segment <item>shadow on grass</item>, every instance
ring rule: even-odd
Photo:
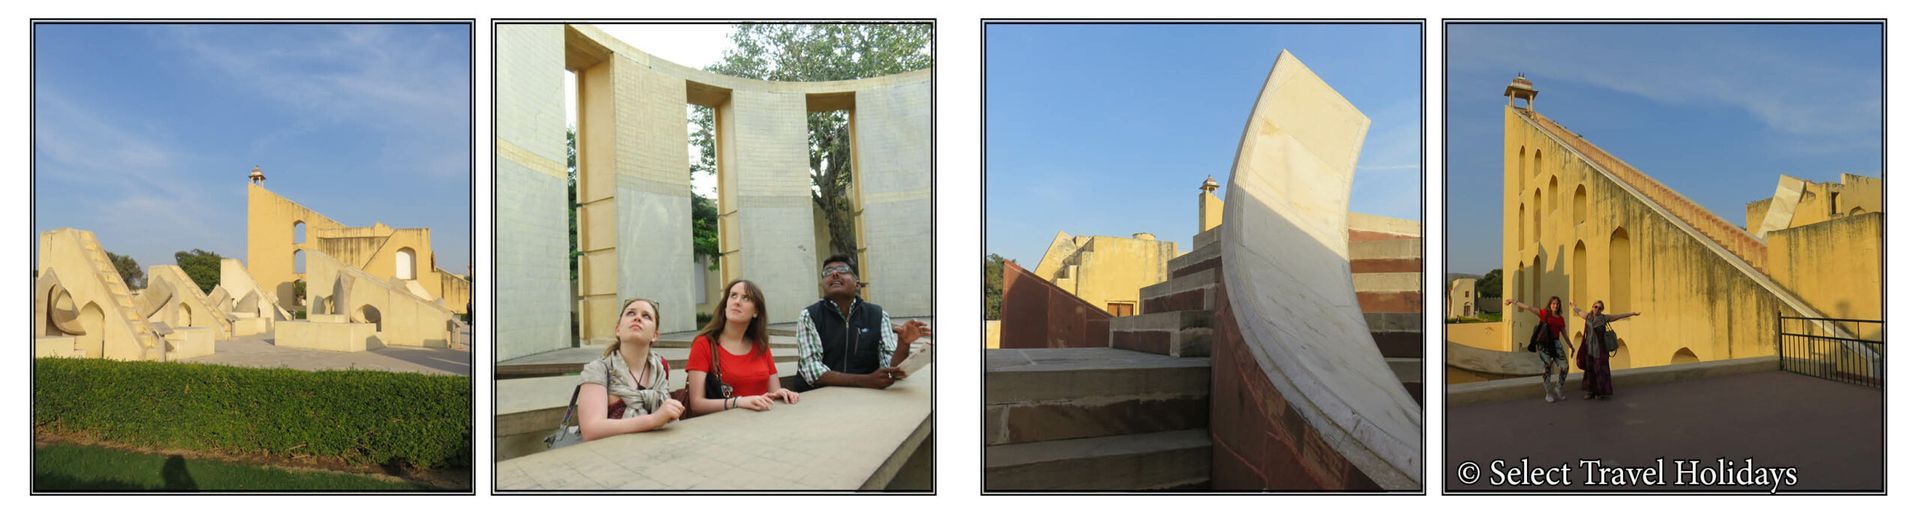
[[[405,482],[340,472],[313,470],[296,470],[189,458],[179,455],[157,455],[80,445],[55,444],[35,448],[34,490],[47,492],[114,491],[339,491],[343,492],[429,490],[434,488],[415,482]]]

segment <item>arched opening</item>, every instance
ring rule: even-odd
[[[1617,228],[1610,237],[1608,252],[1609,298],[1606,307],[1606,311],[1617,313],[1630,312],[1632,308],[1631,303],[1631,249],[1629,237],[1623,228]]]
[[[416,254],[411,248],[402,248],[394,253],[395,273],[395,277],[401,280],[415,280]]]
[[[1519,197],[1525,191],[1527,174],[1525,164],[1525,158],[1526,150],[1523,145],[1519,151],[1514,162],[1516,169],[1515,189],[1514,194]]]
[[[381,312],[371,304],[361,306],[357,313],[359,318],[357,321],[367,323],[373,323],[376,327],[376,332],[381,332],[383,328],[381,320]]]
[[[1680,348],[1672,357],[1670,364],[1682,364],[1695,363],[1700,362],[1698,358],[1689,348]]]
[[[104,334],[105,316],[103,311],[97,303],[90,302],[80,309],[78,320],[83,333],[76,336],[75,346],[82,351],[86,357],[99,358],[104,356]]]
[[[1549,185],[1547,191],[1547,211],[1552,214],[1557,214],[1558,210],[1558,180],[1556,176],[1550,178]]]
[[[1543,279],[1542,273],[1543,261],[1542,256],[1536,255],[1533,262],[1530,272],[1532,274],[1529,280],[1532,286],[1531,296],[1537,302],[1541,302],[1536,306],[1545,308],[1547,299],[1542,285]]]
[[[1526,216],[1526,206],[1524,203],[1520,205],[1518,213],[1515,220],[1515,227],[1514,238],[1516,250],[1524,250],[1525,246],[1526,234],[1525,222]]]
[[[1625,337],[1618,337],[1616,330],[1617,351],[1611,356],[1610,367],[1613,369],[1622,369],[1632,367],[1631,357],[1629,345]]]
[[[1530,303],[1534,300],[1526,296],[1527,286],[1526,274],[1527,270],[1524,263],[1515,265],[1513,296],[1517,301]]]
[[[1576,243],[1571,259],[1571,287],[1568,300],[1575,305],[1590,306],[1591,304],[1586,289],[1586,250],[1583,241]]]
[[[1584,222],[1587,217],[1588,208],[1587,203],[1587,193],[1584,184],[1576,187],[1574,192],[1572,201],[1573,217],[1573,223],[1577,225]]]
[[[292,229],[293,235],[292,243],[296,244],[301,244],[306,242],[306,224],[302,221],[295,221]]]
[[[1535,207],[1531,220],[1531,234],[1529,240],[1529,244],[1540,242],[1542,230],[1541,227],[1541,208],[1542,194],[1540,190],[1536,188],[1533,193],[1533,201],[1532,203]]]
[[[1849,211],[1848,216],[1854,216],[1862,214],[1865,212],[1863,208],[1859,207],[1855,207]]]
[[[188,303],[183,301],[178,304],[176,322],[178,327],[192,327],[193,313]]]
[[[1534,152],[1533,161],[1533,172],[1536,176],[1541,172],[1542,166],[1542,152],[1537,148]]]
[[[293,263],[294,273],[299,274],[304,274],[306,271],[306,259],[303,250],[295,250],[293,257]]]

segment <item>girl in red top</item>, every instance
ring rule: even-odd
[[[1549,403],[1565,399],[1564,388],[1567,372],[1567,351],[1561,346],[1564,342],[1566,350],[1573,347],[1565,332],[1566,328],[1561,299],[1554,295],[1549,301],[1546,308],[1537,309],[1515,299],[1509,299],[1505,303],[1509,305],[1517,305],[1520,309],[1534,313],[1546,328],[1548,341],[1540,345],[1538,356],[1543,364],[1543,386],[1546,392],[1545,400]]]
[[[711,320],[692,343],[686,368],[691,411],[701,414],[740,408],[762,411],[770,409],[777,400],[791,404],[798,402],[799,394],[781,387],[767,335],[767,317],[764,311],[764,297],[758,286],[747,280],[736,280],[728,284],[726,297],[716,308]],[[706,394],[706,377],[714,368],[713,361],[716,354],[719,358],[719,374],[722,382],[731,389],[731,395],[724,398],[708,398]]]

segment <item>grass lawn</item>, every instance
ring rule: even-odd
[[[330,471],[295,471],[261,466],[133,452],[101,447],[65,444],[54,444],[35,448],[33,488],[37,491],[401,491],[429,489],[423,485]]]

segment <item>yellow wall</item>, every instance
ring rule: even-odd
[[[1613,325],[1624,346],[1613,362],[1616,368],[1668,365],[1684,348],[1703,361],[1775,354],[1775,312],[1794,312],[1737,267],[1738,259],[1714,251],[1654,209],[1521,117],[1525,109],[1506,109],[1503,195],[1503,296],[1543,307],[1550,295],[1569,299],[1584,309],[1598,299],[1606,299],[1609,312],[1640,311],[1643,315]],[[1507,307],[1506,351],[1521,350],[1537,319]],[[1581,321],[1573,320],[1568,330],[1584,332]],[[1575,212],[1585,208],[1585,221],[1575,223]],[[1620,245],[1612,240],[1616,231],[1625,237]],[[1584,202],[1573,202],[1578,192],[1584,190]],[[1583,290],[1572,292],[1577,277]]]
[[[1062,233],[1056,237],[1048,252],[1042,259],[1042,266],[1050,268],[1050,274],[1041,274],[1057,286],[1104,310],[1111,303],[1133,304],[1135,313],[1139,314],[1139,289],[1167,280],[1169,261],[1179,255],[1176,242],[1155,240],[1151,234],[1139,234],[1131,238],[1100,236],[1067,237]]]
[[[319,246],[318,233],[323,230],[346,228],[343,224],[271,192],[259,183],[250,182],[248,186],[247,263],[248,271],[262,288],[273,292],[284,308],[293,309],[298,301],[292,293],[292,283],[302,277],[294,271],[294,254],[297,250],[311,255]],[[299,243],[294,242],[294,227],[297,222],[305,224],[305,240]]]
[[[1879,212],[1839,218],[1820,223],[1774,231],[1768,233],[1768,274],[1814,308],[1831,317],[1855,319],[1882,320],[1881,286],[1885,271],[1882,255],[1884,247],[1884,214]],[[1876,338],[1877,334],[1860,334]]]
[[[292,282],[305,277],[294,271],[294,251],[302,251],[311,265],[312,253],[325,253],[334,259],[384,280],[396,278],[397,255],[406,250],[412,253],[412,279],[433,298],[445,300],[447,309],[464,314],[471,291],[464,279],[454,277],[450,280],[438,269],[432,246],[430,228],[394,228],[381,223],[366,227],[349,227],[272,192],[258,183],[250,183],[248,201],[248,271],[262,288],[272,291],[284,308],[292,308],[301,300],[292,295]],[[294,242],[294,222],[305,222],[305,241],[298,244]],[[448,291],[450,285],[458,291]]]

